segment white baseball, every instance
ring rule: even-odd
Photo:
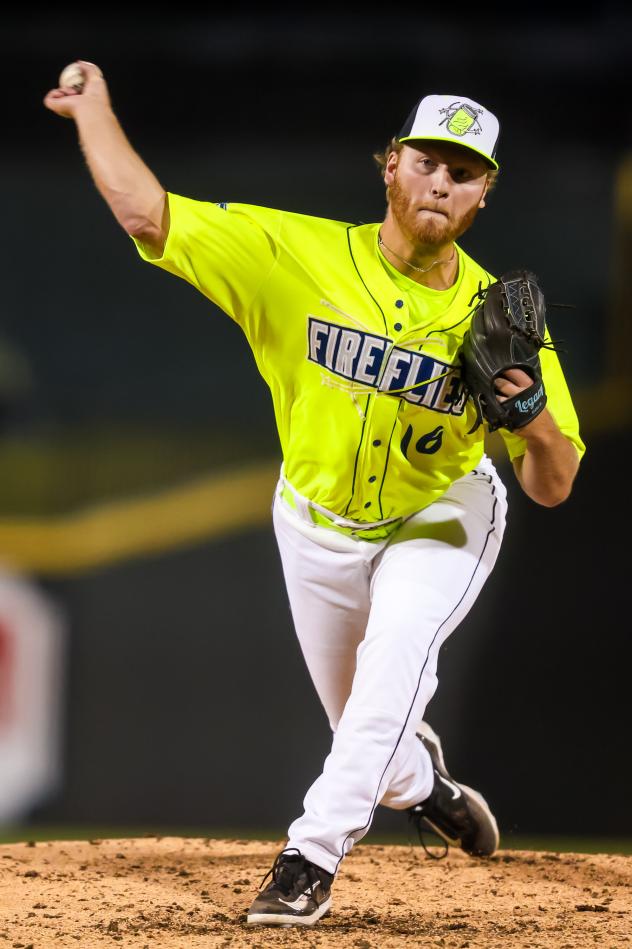
[[[75,62],[70,64],[64,68],[59,77],[59,87],[66,88],[70,88],[80,93],[85,83],[85,76],[82,69],[79,64]]]

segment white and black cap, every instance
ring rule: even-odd
[[[419,140],[450,141],[472,150],[482,157],[493,169],[499,169],[495,157],[499,134],[499,122],[495,115],[474,100],[454,95],[428,95],[421,99],[411,112],[397,137],[398,141],[404,143]]]

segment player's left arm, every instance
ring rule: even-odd
[[[562,433],[549,410],[545,407],[531,422],[515,431],[524,439],[526,446],[525,453],[514,458],[513,465],[516,476],[522,488],[531,499],[545,507],[557,506],[569,497],[579,466],[579,455],[575,444]],[[498,378],[495,384],[500,400],[513,396],[532,384],[531,378],[519,368],[506,371],[505,378]]]

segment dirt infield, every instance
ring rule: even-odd
[[[499,947],[553,947],[565,949],[600,946],[609,949],[632,947],[632,856],[504,851],[485,861],[476,861],[453,849],[445,860],[431,860],[420,850],[405,846],[358,845],[345,860],[333,888],[333,912],[312,929],[245,927],[245,913],[262,879],[284,842],[151,837],[101,841],[24,843],[0,846],[0,948],[25,949],[120,946],[142,949],[182,949],[292,946],[380,949],[408,946],[495,949]]]

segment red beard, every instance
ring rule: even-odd
[[[455,240],[468,230],[479,211],[478,202],[458,219],[454,220],[447,216],[437,214],[419,219],[416,211],[412,210],[408,194],[400,185],[396,176],[389,188],[389,197],[392,214],[406,237],[410,239],[415,243],[435,247],[443,246]]]

